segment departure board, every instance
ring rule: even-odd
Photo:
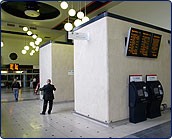
[[[14,63],[10,63],[9,68],[11,70],[15,70],[15,71],[19,70],[19,64]]]
[[[129,56],[137,56],[142,57],[157,58],[159,50],[160,43],[161,39],[161,35],[160,35],[146,31],[140,30],[141,29],[130,28],[128,35],[127,42],[126,51],[126,55]]]

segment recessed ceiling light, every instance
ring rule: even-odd
[[[25,15],[26,15],[30,17],[37,17],[41,14],[40,13],[34,10],[26,10],[24,11]]]

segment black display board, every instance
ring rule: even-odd
[[[19,69],[19,64],[14,63],[10,63],[9,65],[9,69],[14,71],[18,71]]]
[[[128,33],[127,43],[126,48],[126,55],[129,56],[137,56],[142,57],[157,58],[158,56],[159,49],[161,40],[161,35],[145,31],[139,29],[131,28],[130,29]]]

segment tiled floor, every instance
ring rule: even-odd
[[[149,137],[162,138],[162,137],[166,138],[171,136],[171,129],[170,125],[171,121],[170,110],[165,110],[167,111],[162,112],[162,116],[157,118],[151,119],[147,119],[146,121],[135,124],[127,122],[129,119],[118,122],[113,123],[108,126],[104,125],[86,118],[78,115],[73,112],[74,104],[73,102],[63,103],[56,103],[53,107],[53,111],[51,115],[45,114],[47,115],[40,115],[42,108],[42,101],[38,99],[40,97],[33,94],[32,89],[24,89],[21,97],[18,102],[15,102],[11,90],[2,89],[1,98],[2,99],[1,106],[1,136],[5,138],[72,138],[70,137],[77,138],[142,138]],[[155,131],[159,132],[157,135],[157,137]]]

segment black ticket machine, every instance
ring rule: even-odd
[[[163,88],[160,82],[160,81],[157,80],[157,75],[146,75],[146,82],[148,89],[148,90],[150,94],[149,99],[147,107],[147,117],[150,118],[155,118],[161,116],[161,112],[160,107],[163,97]]]
[[[144,121],[147,119],[146,111],[148,99],[148,93],[147,89],[146,84],[143,80],[142,82],[142,75],[130,75],[129,78],[129,121],[133,123],[136,123]]]

